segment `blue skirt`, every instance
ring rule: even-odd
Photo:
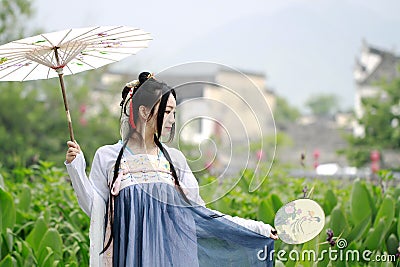
[[[117,267],[128,266],[160,267],[169,266],[185,267],[206,266],[216,266],[220,267],[227,266],[273,266],[272,254],[273,248],[273,240],[252,231],[216,214],[209,209],[199,206],[189,206],[183,199],[179,192],[172,185],[165,183],[143,183],[123,188],[114,200],[113,255],[113,266]]]

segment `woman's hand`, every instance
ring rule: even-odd
[[[277,232],[273,227],[271,230],[270,238],[274,239],[275,240],[279,239],[278,234],[277,236]]]
[[[77,143],[72,141],[69,141],[67,142],[68,148],[66,155],[66,161],[67,163],[71,163],[81,151],[80,147]]]

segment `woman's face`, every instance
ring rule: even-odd
[[[163,128],[161,134],[161,135],[165,137],[170,135],[172,128],[172,127],[175,122],[175,115],[176,105],[176,101],[173,95],[171,94],[170,94],[168,99],[164,115],[163,124]]]
[[[173,95],[171,93],[169,96],[164,114],[163,123],[161,134],[163,137],[167,137],[171,134],[172,126],[175,122],[175,117],[176,101]],[[158,113],[159,106],[159,102],[155,107],[154,114],[149,121],[148,119],[146,124],[148,128],[146,129],[148,129],[155,133],[157,132],[157,118],[156,114]]]

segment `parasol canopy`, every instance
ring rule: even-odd
[[[94,27],[71,29],[42,34],[10,42],[0,46],[0,81],[23,81],[54,78],[59,77],[61,87],[70,131],[71,140],[74,140],[71,120],[65,90],[63,75],[69,75],[92,69],[98,68],[111,63],[117,62],[131,55],[135,54],[142,49],[147,47],[150,40],[152,40],[150,34],[140,29],[124,26],[100,26]]]

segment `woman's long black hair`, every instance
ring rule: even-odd
[[[155,106],[159,103],[158,111],[156,115],[157,128],[157,132],[154,136],[154,141],[169,163],[171,173],[174,178],[174,182],[177,189],[181,194],[184,200],[190,205],[190,203],[183,191],[180,185],[176,170],[173,164],[170,156],[168,152],[162,144],[160,140],[163,123],[164,115],[166,109],[168,98],[172,94],[176,100],[176,94],[173,88],[162,82],[157,81],[149,72],[142,72],[139,76],[139,82],[134,86],[132,95],[128,98],[131,87],[125,86],[122,92],[122,100],[120,104],[121,108],[121,116],[129,116],[130,103],[132,103],[134,120],[135,124],[138,120],[139,108],[142,105],[151,109],[148,119],[151,119],[155,112]],[[123,153],[131,136],[136,136],[143,141],[143,137],[130,124],[127,136],[122,137],[124,140],[123,145],[119,153],[115,164],[112,183],[111,183],[110,188],[113,186],[118,176]],[[110,219],[111,233],[108,241],[101,254],[105,252],[111,244],[113,237],[113,196],[110,189],[110,193],[108,204],[108,208],[105,217]],[[173,139],[175,130],[175,122],[172,127],[168,142]],[[110,212],[110,216],[108,216],[108,211]]]

